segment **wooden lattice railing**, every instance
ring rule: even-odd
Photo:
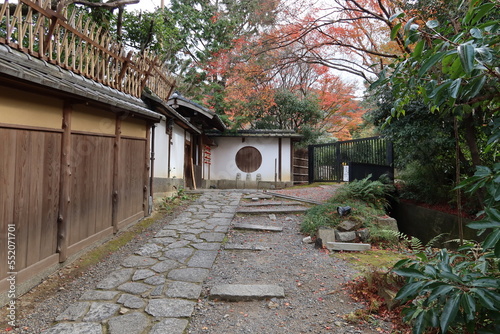
[[[19,0],[17,5],[9,4],[8,0],[4,0],[0,8],[0,42],[18,50],[62,67],[113,88],[139,98],[145,86],[164,100],[168,99],[174,87],[175,82],[155,56],[149,52],[126,52],[125,47],[116,41],[108,34],[102,32],[100,27],[85,20],[84,15],[78,15],[76,10],[70,11],[66,8],[55,10],[51,9],[51,0]]]

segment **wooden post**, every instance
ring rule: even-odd
[[[151,167],[150,148],[151,150],[151,124],[147,122],[146,127],[146,143],[145,154],[144,175],[143,180],[144,178],[143,199],[143,208],[145,216],[149,215],[149,190],[148,192],[149,184],[149,175]]]
[[[57,251],[59,254],[59,262],[63,262],[67,259],[67,255],[69,228],[68,229],[69,221],[68,215],[69,216],[71,196],[71,121],[72,107],[69,103],[65,102],[63,108],[63,116],[62,127],[63,131],[61,143],[61,154],[60,177],[59,211],[57,223]]]
[[[117,115],[115,123],[115,137],[114,142],[113,165],[113,182],[112,205],[112,219],[113,233],[117,234],[118,230],[118,215],[119,193],[119,169],[121,133],[121,115]]]

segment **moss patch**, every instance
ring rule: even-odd
[[[407,258],[407,255],[401,253],[396,251],[376,249],[364,252],[343,252],[333,253],[332,256],[346,261],[352,265],[355,269],[362,272],[366,272],[370,268],[390,268],[399,260]]]

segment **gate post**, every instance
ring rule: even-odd
[[[309,145],[308,148],[308,180],[309,184],[313,183],[314,181],[314,147],[313,145]]]

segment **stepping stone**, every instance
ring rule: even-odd
[[[327,242],[326,244],[328,249],[333,250],[342,251],[340,250],[347,251],[366,251],[371,249],[371,245],[370,244],[358,243],[352,243],[332,242]]]
[[[145,314],[137,312],[115,317],[109,320],[109,334],[119,334],[123,333],[134,334],[139,334],[143,333],[144,329],[149,325],[149,320]]]
[[[225,250],[234,250],[253,251],[263,251],[267,249],[267,248],[262,246],[256,245],[251,245],[231,244],[226,244],[224,247]]]
[[[254,230],[269,231],[275,232],[279,232],[283,231],[283,227],[273,226],[256,225],[250,224],[237,224],[239,225],[234,225],[234,229]]]
[[[154,325],[152,329],[148,334],[163,334],[167,333],[172,334],[183,334],[185,330],[188,325],[188,320],[182,319],[171,318],[167,318]]]
[[[145,309],[146,312],[154,317],[182,318],[186,318],[191,316],[194,310],[195,302],[179,299],[153,299],[149,301],[148,305]]]
[[[103,333],[102,329],[100,324],[94,323],[60,323],[47,330],[42,332],[44,334],[99,334]]]
[[[224,284],[215,286],[211,289],[209,299],[219,299],[231,301],[260,300],[270,298],[285,298],[284,288],[276,285],[254,285],[232,284]]]
[[[251,209],[241,209],[237,210],[237,213],[242,214],[277,214],[281,213],[285,214],[294,213],[302,213],[306,212],[309,208],[306,207],[302,208],[293,208],[279,207],[275,207],[277,208],[273,208]]]

